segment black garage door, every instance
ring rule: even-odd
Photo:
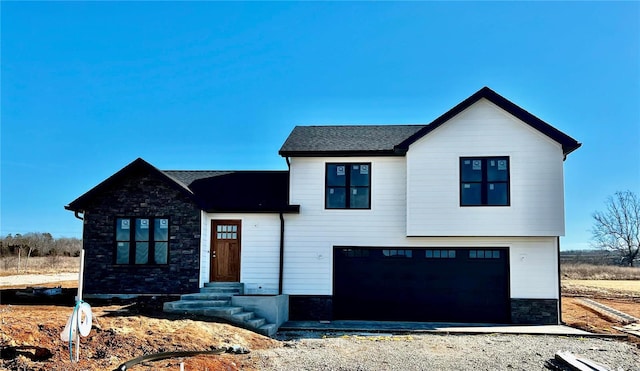
[[[333,306],[335,319],[469,322],[506,323],[510,322],[509,293],[508,248],[465,249],[445,248],[353,248],[341,247],[334,249],[334,265]]]

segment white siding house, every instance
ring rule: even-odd
[[[558,323],[559,317],[558,239],[564,234],[563,162],[567,154],[579,147],[579,143],[487,88],[483,88],[427,126],[324,126],[296,127],[280,150],[290,168],[290,204],[300,206],[299,213],[286,216],[283,292],[290,295],[292,317],[303,317],[312,305],[328,309],[312,318],[475,321],[527,323]],[[359,196],[368,191],[369,201]],[[363,190],[361,179],[368,179]]]
[[[230,283],[242,287],[246,295],[287,294],[291,320],[384,320],[550,324],[560,322],[559,261],[559,237],[564,235],[563,163],[567,156],[582,144],[485,87],[426,125],[388,125],[296,126],[279,151],[289,167],[288,171],[220,171],[160,170],[139,158],[65,207],[85,218],[84,242],[89,266],[87,291],[92,295],[176,295]]]

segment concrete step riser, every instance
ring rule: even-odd
[[[189,294],[181,295],[181,299],[180,300],[190,301],[199,300],[230,300],[230,299],[232,295],[219,294],[213,293],[199,293],[195,294]]]
[[[240,307],[222,307],[220,308],[208,308],[204,310],[204,314],[205,316],[216,317],[221,317],[226,319],[227,316],[230,317],[242,312],[242,308]]]
[[[229,316],[230,315],[222,315],[218,316],[218,317],[226,320],[240,327],[251,330],[266,336],[273,336],[277,331],[277,327],[273,324],[267,324],[265,319],[261,318],[257,318],[246,320],[241,319],[244,313],[240,313],[240,316],[237,314]],[[256,326],[257,323],[260,326]]]
[[[235,319],[241,322],[246,322],[255,317],[253,312],[242,312],[235,315],[234,316]]]
[[[238,294],[240,295],[244,293],[244,284],[235,282],[209,282],[205,283],[203,288],[201,288],[201,292],[211,292],[213,289],[213,292],[230,293]]]
[[[185,315],[185,314],[192,315],[205,316],[205,311],[209,308],[201,308],[197,309],[193,308],[189,309],[164,308],[163,311],[167,313],[171,313]]]
[[[207,287],[244,287],[244,283],[236,282],[206,282],[203,284]]]
[[[181,310],[196,309],[208,307],[224,307],[229,306],[230,302],[229,300],[206,301],[202,300],[196,301],[181,301],[165,303],[163,307],[167,307]]]
[[[235,295],[241,295],[242,291],[237,289],[229,288],[218,288],[204,287],[200,289],[201,294],[202,293],[224,294]]]
[[[266,324],[266,320],[263,318],[255,318],[247,321],[248,324],[254,328],[259,328],[264,325]]]
[[[255,330],[257,332],[263,335],[271,337],[275,335],[277,331],[277,326],[274,324],[267,324],[262,326]]]

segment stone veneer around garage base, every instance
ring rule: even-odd
[[[559,323],[558,310],[558,299],[511,299],[511,323],[516,324],[555,325]],[[298,295],[291,295],[289,299],[289,320],[331,320],[333,316],[332,313],[332,296]]]
[[[511,298],[511,322],[514,324],[527,324],[550,325],[554,325],[559,324],[558,309],[558,299],[519,299]]]
[[[289,295],[289,320],[329,320],[333,319],[332,296],[314,295]]]

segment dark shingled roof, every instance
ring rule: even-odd
[[[379,125],[367,126],[363,125],[353,126],[296,126],[279,151],[281,156],[340,156],[405,155],[411,144],[429,133],[478,101],[483,98],[488,100],[525,123],[562,145],[563,151],[565,156],[581,146],[579,142],[565,134],[488,88],[484,87],[427,125]]]
[[[138,158],[66,206],[65,210],[82,211],[89,206],[93,198],[130,176],[149,173],[164,181],[193,200],[199,208],[208,212],[255,212],[259,213],[280,212],[299,212],[299,206],[288,204],[289,178],[289,171],[161,171],[142,159]]]
[[[188,189],[190,184],[197,180],[226,174],[233,173],[233,171],[222,171],[200,170],[163,170],[162,172],[181,184]]]
[[[354,126],[296,126],[285,142],[280,150],[280,154],[284,156],[292,154],[309,153],[316,155],[335,152],[348,153],[353,155],[368,154],[372,152],[387,153],[393,153],[395,146],[425,127],[427,125],[356,125]]]
[[[196,196],[202,209],[209,212],[298,212],[298,206],[288,204],[289,176],[289,171],[162,171],[167,175],[188,187]]]

